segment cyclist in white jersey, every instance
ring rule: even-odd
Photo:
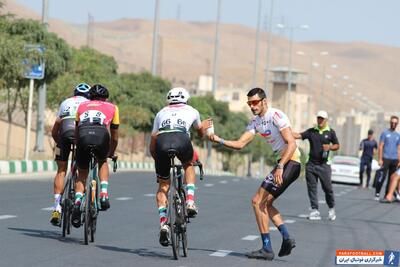
[[[192,125],[197,131],[198,135],[202,138],[204,135],[204,129],[208,127],[209,120],[202,122],[198,111],[186,103],[190,97],[186,89],[177,87],[170,90],[167,95],[168,106],[165,107],[158,112],[155,118],[151,137],[150,150],[151,154],[155,161],[155,165],[158,185],[158,190],[156,196],[156,200],[159,212],[160,222],[160,237],[159,241],[161,245],[168,246],[169,242],[168,238],[170,229],[167,223],[167,194],[170,184],[170,160],[167,153],[169,149],[174,149],[178,151],[177,157],[182,163],[185,173],[185,179],[187,190],[187,197],[186,201],[187,205],[188,217],[196,217],[198,210],[194,202],[195,178],[195,171],[192,165],[193,153],[193,147],[190,138],[190,129]]]
[[[254,139],[255,134],[259,134],[271,145],[277,160],[277,165],[266,177],[263,181],[260,187],[252,199],[252,203],[256,219],[261,236],[263,247],[259,250],[253,251],[245,254],[250,258],[269,260],[274,259],[274,253],[272,249],[269,233],[269,218],[279,230],[283,239],[281,247],[278,256],[282,257],[290,254],[295,245],[295,240],[290,237],[287,229],[279,212],[273,205],[274,200],[278,198],[286,189],[289,185],[297,179],[300,173],[300,154],[292,134],[291,125],[287,116],[281,111],[277,109],[268,107],[267,102],[266,95],[263,89],[259,88],[253,88],[247,93],[249,107],[255,116],[251,121],[242,135],[238,140],[225,140],[216,135],[210,136],[211,140],[227,147],[240,150]]]
[[[79,83],[74,89],[74,96],[68,98],[61,103],[57,116],[52,129],[52,136],[56,144],[55,157],[57,164],[57,172],[54,179],[54,204],[50,222],[55,226],[61,226],[61,209],[60,200],[63,189],[63,182],[68,166],[68,160],[74,135],[75,125],[75,118],[78,107],[82,102],[88,101],[88,94],[91,87],[85,83]]]

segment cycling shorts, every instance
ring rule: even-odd
[[[90,158],[89,149],[90,145],[94,147],[94,155],[98,161],[103,161],[107,159],[109,151],[110,141],[110,134],[105,126],[97,125],[83,125],[79,126],[76,155],[77,166],[82,169],[88,169]]]
[[[168,149],[174,149],[178,151],[176,156],[183,164],[190,163],[193,158],[193,147],[191,141],[189,137],[186,133],[176,132],[169,132],[167,133],[162,133],[157,136],[156,147],[156,153],[155,166],[157,177],[163,179],[169,179],[170,175],[170,171],[171,165],[170,159],[168,155]]]
[[[296,162],[297,161],[289,160],[284,166],[282,178],[283,182],[279,187],[274,181],[274,175],[276,171],[276,167],[266,176],[261,185],[262,189],[263,188],[277,199],[288,187],[291,183],[292,183],[299,177],[300,173],[301,167],[300,163]]]
[[[58,161],[68,161],[69,156],[73,142],[74,136],[74,130],[71,130],[64,132],[60,135],[59,140],[60,141],[56,144],[55,155],[55,160]]]

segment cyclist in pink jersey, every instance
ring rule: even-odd
[[[75,203],[72,215],[72,223],[76,228],[81,225],[80,207],[84,191],[84,187],[85,181],[88,175],[88,169],[90,158],[88,151],[89,146],[95,146],[94,153],[98,162],[100,183],[100,198],[101,210],[107,210],[110,206],[108,194],[108,184],[109,170],[107,162],[107,157],[113,157],[118,143],[119,111],[117,106],[107,101],[109,94],[108,89],[102,85],[98,84],[92,86],[89,93],[90,101],[80,105],[76,114],[76,130],[75,134],[77,142],[77,147],[76,160],[79,172],[79,175],[75,185]]]

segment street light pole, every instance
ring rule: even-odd
[[[153,39],[152,54],[152,58],[151,71],[153,76],[157,75],[157,64],[158,50],[158,46],[159,26],[159,0],[155,0],[155,4],[153,32]]]
[[[34,151],[43,152],[44,150],[44,126],[46,101],[47,87],[45,80],[42,85],[38,87],[38,109],[37,113],[36,134],[36,139]],[[49,0],[43,0],[42,3],[42,23],[47,30],[48,24],[49,2]]]
[[[261,15],[262,0],[259,0],[258,3],[257,25],[256,37],[255,54],[253,73],[252,87],[255,87],[257,83],[257,78],[259,55],[259,47],[260,33]]]
[[[220,28],[220,22],[221,12],[222,0],[218,0],[217,14],[216,27],[215,43],[214,54],[214,60],[213,64],[214,68],[213,73],[212,89],[212,93],[215,97],[215,93],[218,86],[218,62],[219,48]]]
[[[273,12],[274,0],[271,0],[270,8],[270,12],[268,20],[268,28],[267,39],[268,37],[267,44],[267,55],[265,73],[265,90],[267,94],[270,98],[271,96],[271,92],[269,92],[269,82],[270,54],[271,47],[272,33],[272,24]]]

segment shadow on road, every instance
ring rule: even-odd
[[[165,259],[166,258],[171,258],[172,260],[172,251],[171,249],[171,254],[167,254],[162,252],[152,250],[145,248],[135,249],[127,248],[123,248],[112,246],[96,245],[96,247],[106,250],[118,252],[129,253],[135,254],[139,256],[151,258],[161,258]]]
[[[66,243],[81,243],[81,241],[75,239],[65,238],[62,237],[60,232],[58,231],[53,231],[36,229],[20,228],[18,228],[8,227],[9,230],[18,231],[22,233],[24,235],[37,238],[44,238],[57,240]]]

